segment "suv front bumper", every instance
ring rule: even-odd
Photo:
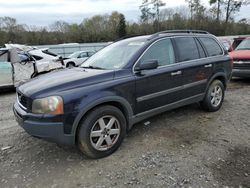
[[[60,144],[73,146],[75,143],[75,136],[71,135],[64,134],[64,126],[63,122],[56,122],[50,121],[51,117],[47,117],[43,115],[39,115],[28,113],[21,108],[18,104],[19,103],[15,103],[13,107],[13,109],[16,120],[21,127],[29,134],[35,137],[41,138],[50,141]]]

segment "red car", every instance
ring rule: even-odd
[[[245,77],[243,78],[249,77],[250,79],[250,37],[245,39],[244,39],[236,48],[235,50],[229,53],[234,62],[233,65],[233,76],[236,77]]]

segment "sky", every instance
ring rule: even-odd
[[[123,13],[128,21],[137,21],[140,15],[139,7],[143,0],[0,0],[0,17],[7,16],[12,17],[17,19],[18,23],[22,24],[42,26],[51,25],[54,21],[61,20],[66,21],[72,23],[79,23],[85,18],[87,18],[97,14],[109,14],[113,11],[117,11]],[[166,7],[179,7],[183,5],[188,5],[184,0],[162,0],[166,3]],[[237,16],[239,18],[246,17],[250,18],[250,6],[242,8],[240,12]],[[203,4],[208,7],[208,0],[202,0]]]

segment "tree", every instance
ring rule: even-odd
[[[162,0],[143,0],[141,7],[140,5],[141,14],[142,12],[141,19],[143,23],[149,23],[150,19],[151,21],[152,19],[153,25],[157,26],[157,29],[159,32],[160,28],[160,7],[162,7],[166,5]]]
[[[165,3],[161,0],[143,0],[141,7],[140,5],[141,14],[142,12],[141,19],[144,23],[145,22],[149,20],[151,17],[154,21],[156,19],[159,23],[160,13],[160,7],[162,7],[166,5],[166,3]]]
[[[125,36],[126,36],[126,22],[125,17],[122,13],[121,15],[120,13],[119,18],[118,30],[118,34],[119,38],[121,38]]]
[[[193,12],[194,5],[193,0],[185,0],[188,4],[188,6],[190,10],[191,16],[191,21],[193,18],[193,14],[194,10]]]
[[[206,8],[202,5],[200,0],[186,0],[186,3],[187,1],[190,9],[191,15],[190,24],[190,28],[201,28],[203,25],[203,23],[202,23],[205,17],[205,14]]]
[[[143,0],[142,5],[139,7],[141,11],[141,15],[140,17],[142,22],[145,23],[147,23],[151,20],[149,19],[154,19],[155,15],[152,11],[152,8],[149,6],[153,3],[149,2],[149,0]]]
[[[248,5],[250,2],[249,0],[225,0],[224,3],[226,11],[226,16],[225,23],[227,24],[230,18],[232,18],[232,17],[235,13],[240,11],[240,8],[244,5]]]
[[[217,3],[216,16],[217,14],[216,19],[218,23],[220,21],[220,17],[221,9],[222,0],[211,0],[209,1],[210,5],[214,5],[213,4]]]

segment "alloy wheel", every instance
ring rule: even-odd
[[[113,116],[109,115],[110,116],[104,116],[98,119],[95,123],[91,130],[90,135],[90,140],[91,144],[96,150],[101,151],[105,151],[109,149],[117,142],[120,135],[121,129],[119,121]]]

